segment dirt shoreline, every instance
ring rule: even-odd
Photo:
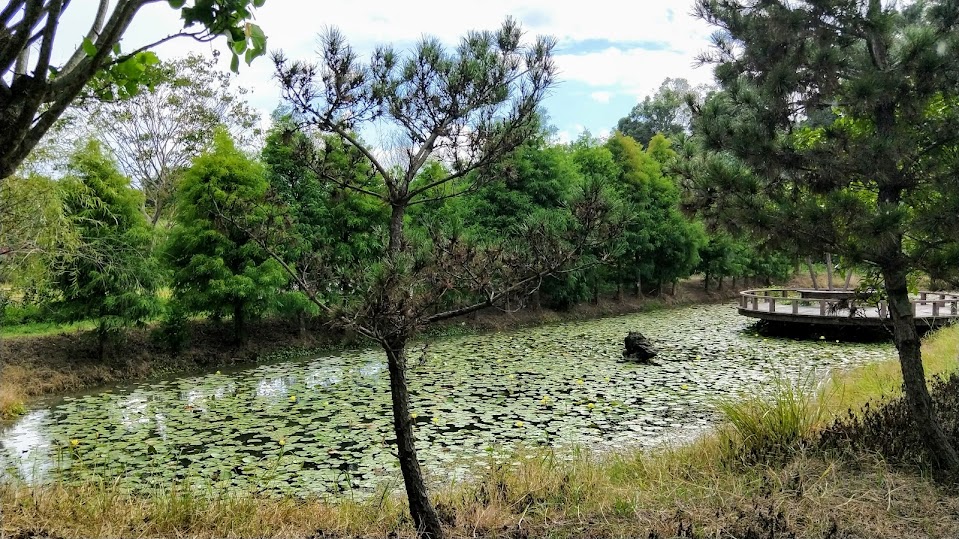
[[[308,325],[306,337],[301,336],[298,324],[291,320],[265,319],[250,325],[248,344],[241,346],[231,344],[230,324],[199,320],[191,325],[189,340],[183,350],[175,356],[153,336],[154,327],[135,328],[110,350],[105,361],[97,360],[97,344],[89,331],[71,331],[52,335],[7,337],[0,339],[0,416],[5,408],[33,398],[75,392],[111,384],[143,380],[160,376],[184,375],[216,368],[226,368],[296,357],[360,344],[356,337],[333,332],[318,321]],[[604,298],[595,304],[587,303],[562,312],[541,308],[508,313],[491,309],[429,329],[425,337],[501,331],[557,322],[583,320],[634,313],[657,308],[728,301],[736,295],[736,290],[704,292],[701,281],[697,279],[679,283],[675,295],[645,298],[625,297],[620,299]]]

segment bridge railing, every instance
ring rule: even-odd
[[[740,293],[739,306],[742,310],[780,314],[806,316],[849,316],[876,317],[884,319],[889,317],[889,307],[886,301],[872,302],[854,291],[844,290],[811,290],[788,288],[769,288],[765,289],[746,290]],[[913,315],[919,317],[959,317],[959,293],[922,291],[910,299]]]

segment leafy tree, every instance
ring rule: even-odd
[[[259,133],[258,114],[249,107],[243,99],[244,90],[231,89],[232,75],[216,69],[216,60],[196,55],[157,64],[149,87],[126,99],[110,101],[96,100],[86,104],[78,115],[98,137],[106,143],[116,156],[122,169],[145,195],[145,212],[154,226],[175,197],[175,180],[206,147],[210,141],[210,134],[219,126],[225,126],[239,146],[249,146]]]
[[[382,255],[381,232],[377,229],[387,215],[386,206],[359,193],[340,189],[325,178],[330,175],[338,179],[352,175],[357,185],[376,190],[375,177],[369,165],[355,148],[345,146],[337,136],[312,136],[297,129],[290,117],[278,117],[266,140],[262,155],[271,192],[276,202],[286,210],[286,225],[282,239],[274,248],[297,274],[299,279],[322,280],[329,284],[318,293],[328,302],[352,291],[356,284],[353,277],[340,271],[345,267],[360,267],[377,259]],[[305,317],[314,307],[302,293],[289,296],[293,302],[284,310],[298,314],[301,322],[301,333],[305,332]]]
[[[714,176],[722,203],[736,206],[743,221],[793,242],[804,252],[831,252],[852,262],[869,264],[881,274],[910,411],[927,444],[929,459],[941,469],[959,473],[959,457],[937,420],[925,381],[918,335],[908,296],[909,272],[924,268],[955,242],[955,226],[940,217],[942,208],[956,205],[956,152],[959,136],[959,3],[947,0],[884,5],[880,0],[772,1],[759,3],[722,0],[699,0],[698,15],[719,28],[713,51],[702,58],[717,64],[716,73],[724,91],[704,104],[695,126],[710,150],[732,154],[749,168],[743,174]]]
[[[627,116],[619,120],[616,127],[618,131],[633,138],[642,145],[647,145],[657,133],[670,138],[675,138],[689,132],[691,125],[691,111],[687,102],[691,99],[696,102],[701,102],[710,89],[704,86],[692,87],[685,78],[667,78],[662,83],[657,92],[651,96],[647,96],[631,110]]]
[[[180,190],[175,225],[171,231],[167,246],[167,257],[173,270],[173,288],[176,307],[186,312],[207,313],[216,316],[232,316],[236,343],[246,342],[246,320],[275,307],[286,299],[281,292],[289,279],[278,262],[269,257],[235,221],[237,212],[253,222],[269,219],[271,212],[263,206],[268,186],[261,166],[243,154],[224,130],[217,130],[211,150],[199,156],[185,173]]]
[[[92,79],[97,81],[95,95],[107,99],[118,97],[113,88],[121,89],[119,97],[135,94],[150,68],[157,60],[150,47],[177,37],[190,37],[200,41],[210,41],[220,35],[226,35],[231,47],[234,71],[238,66],[238,54],[244,54],[248,63],[265,51],[266,39],[259,27],[251,22],[252,8],[261,6],[265,0],[173,0],[168,3],[182,13],[184,29],[127,54],[120,50],[121,39],[140,9],[157,0],[99,0],[92,24],[82,41],[66,61],[58,65],[53,64],[53,53],[60,28],[61,18],[69,7],[69,0],[12,0],[0,10],[0,74],[0,137],[0,181],[10,176],[67,108],[84,90]],[[38,51],[35,59],[31,57],[33,51]]]
[[[646,150],[632,137],[617,132],[605,143],[618,170],[612,180],[630,218],[622,236],[626,247],[615,263],[618,283],[632,285],[637,295],[641,294],[644,281],[657,283],[657,287],[662,293],[663,283],[670,283],[690,275],[699,261],[699,249],[706,241],[700,226],[687,220],[679,208],[680,197],[678,188],[671,177],[665,175],[664,168],[675,156],[667,139],[661,133],[652,137]]]
[[[322,131],[332,133],[364,157],[379,183],[375,190],[351,175],[319,174],[340,188],[360,193],[384,204],[390,212],[385,220],[382,256],[373,264],[343,269],[365,277],[354,293],[331,305],[315,294],[311,296],[337,326],[349,328],[379,343],[387,356],[397,449],[413,522],[421,537],[442,538],[443,530],[424,483],[414,443],[407,379],[407,344],[416,333],[429,324],[473,312],[535,287],[547,273],[566,264],[591,237],[605,215],[605,207],[596,192],[588,192],[571,210],[580,226],[549,230],[543,225],[524,231],[521,248],[507,241],[471,242],[456,230],[440,230],[409,209],[476,190],[471,173],[487,168],[537,133],[536,108],[554,81],[553,40],[541,39],[525,47],[519,26],[509,19],[498,32],[470,32],[453,51],[445,49],[436,38],[426,37],[416,44],[408,57],[402,57],[389,47],[376,48],[368,65],[363,63],[335,29],[322,36],[320,65],[288,61],[280,54],[276,55],[277,76],[296,115]],[[360,127],[375,121],[389,131],[389,143],[373,146],[355,135]],[[419,174],[433,160],[443,164],[431,174]]]
[[[487,241],[495,241],[520,234],[523,229],[538,223],[561,223],[571,218],[569,204],[577,191],[583,188],[584,180],[568,147],[549,143],[544,132],[539,132],[517,148],[488,171],[483,171],[478,179],[479,189],[458,200],[457,218],[476,236]],[[551,308],[565,309],[588,298],[590,293],[588,272],[585,268],[578,271],[560,273],[548,276],[534,296],[534,301],[539,305],[541,301]],[[582,261],[582,252],[576,263]]]
[[[158,303],[153,293],[157,284],[159,272],[150,253],[152,242],[151,231],[140,211],[140,195],[106,155],[98,142],[91,141],[73,156],[70,167],[71,175],[60,182],[64,214],[75,231],[77,242],[75,250],[64,244],[54,259],[52,270],[54,285],[61,295],[61,309],[71,321],[96,320],[100,359],[104,356],[105,346],[109,338],[128,326],[140,323],[158,314]]]

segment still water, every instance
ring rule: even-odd
[[[780,339],[759,337],[731,305],[708,305],[553,325],[494,334],[444,339],[411,349],[411,388],[420,456],[432,481],[461,477],[516,445],[583,446],[599,450],[655,445],[684,439],[714,424],[716,399],[741,393],[762,392],[774,376],[808,380],[823,376],[829,369],[893,358],[892,345]],[[28,482],[110,480],[136,491],[181,481],[202,489],[237,489],[302,495],[363,493],[379,487],[401,484],[393,451],[388,376],[381,351],[370,349],[254,367],[238,371],[113,387],[97,393],[59,399],[36,407],[0,433],[0,466],[3,480]],[[638,365],[621,360],[622,340],[629,330],[642,331],[659,349],[658,365]]]

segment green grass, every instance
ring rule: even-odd
[[[94,329],[97,325],[92,321],[82,321],[73,323],[38,322],[9,326],[4,326],[0,327],[0,336],[5,337],[24,337],[28,336],[35,337],[53,335],[68,332],[88,331]]]
[[[739,460],[748,465],[758,461],[789,457],[799,450],[829,415],[825,408],[827,404],[814,379],[808,377],[798,382],[793,382],[777,376],[763,392],[721,401],[718,406],[727,426],[719,430],[718,435],[728,459]]]

